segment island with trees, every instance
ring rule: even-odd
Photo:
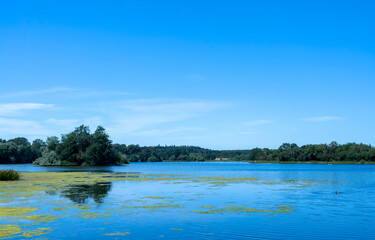
[[[45,141],[37,139],[30,143],[25,137],[20,137],[8,140],[4,140],[0,139],[0,164],[31,163],[35,165],[48,166],[103,166],[125,164],[132,162],[153,162],[214,161],[219,161],[223,160],[232,161],[264,162],[291,163],[341,163],[368,164],[375,163],[375,148],[370,145],[353,143],[339,144],[336,141],[329,144],[314,144],[299,146],[296,144],[284,143],[278,149],[259,148],[255,148],[248,150],[214,150],[193,146],[161,146],[143,147],[133,144],[128,145],[124,144],[113,144],[105,130],[102,126],[97,127],[94,133],[90,133],[89,127],[82,125],[70,133],[62,135],[60,139],[55,136],[48,137]]]
[[[112,142],[102,126],[97,127],[94,133],[90,133],[89,127],[81,125],[72,132],[71,133],[62,135],[61,140],[57,137],[48,137],[46,141],[38,139],[34,140],[31,145],[26,138],[20,137],[6,141],[1,139],[0,146],[0,163],[33,163],[34,165],[49,166],[103,166],[125,164],[128,162],[123,154],[115,151]]]

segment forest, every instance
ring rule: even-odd
[[[128,163],[124,155],[115,151],[112,142],[102,126],[98,126],[94,133],[91,134],[89,127],[82,125],[70,133],[62,135],[60,140],[57,136],[48,137],[45,142],[40,139],[35,139],[31,145],[26,138],[20,137],[6,141],[0,139],[0,163],[6,163],[10,164],[21,163],[33,163],[34,165],[51,166],[103,166],[124,164]]]
[[[247,161],[247,157],[251,150],[212,150],[195,146],[164,146],[142,147],[132,144],[127,146],[124,144],[113,144],[117,152],[120,152],[125,155],[127,159],[131,162],[155,162],[168,161],[172,162],[177,161],[210,161],[214,160],[218,158],[224,158],[229,159],[232,161]]]
[[[304,145],[300,147],[296,144],[284,143],[277,149],[272,150],[265,148],[255,148],[251,150],[248,156],[248,161],[292,162],[341,162],[364,163],[368,163],[370,162],[375,163],[375,148],[370,145],[353,143],[349,143],[341,145],[334,141],[329,144],[314,144]]]
[[[214,150],[193,146],[163,146],[143,147],[133,144],[128,145],[122,144],[113,144],[105,130],[102,126],[97,127],[94,133],[90,133],[89,127],[82,125],[69,134],[63,134],[60,139],[55,136],[48,137],[45,141],[37,139],[30,143],[25,137],[20,137],[8,140],[0,139],[0,164],[33,163],[34,165],[55,166],[65,165],[78,166],[101,166],[125,164],[132,162],[158,162],[167,161],[172,162],[181,161],[238,161],[261,162],[279,162],[283,163],[294,162],[320,162],[365,163],[375,163],[375,148],[370,145],[353,143],[347,143],[341,145],[334,141],[329,144],[314,144],[299,146],[296,144],[284,143],[278,149],[258,148],[254,148],[250,150]]]

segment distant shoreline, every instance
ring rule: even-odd
[[[332,164],[339,165],[339,164],[346,165],[375,165],[375,162],[371,162],[367,161],[363,162],[347,161],[334,161],[330,162],[324,161],[308,161],[304,162],[292,161],[261,161],[263,160],[255,161],[236,161],[232,160],[226,161],[217,161],[213,160],[201,161],[171,161],[166,160],[161,162],[165,162],[169,163],[174,162],[178,163],[189,162],[198,162],[202,163],[207,162],[214,163],[212,162],[223,163],[228,163],[232,162],[239,163],[265,163],[284,164],[323,164],[328,165]]]
[[[288,164],[323,164],[328,165],[332,164],[339,165],[337,164],[348,165],[375,165],[375,162],[363,161],[365,162],[347,161],[334,161],[330,162],[322,161],[309,161],[305,162],[293,161],[264,161],[258,160],[260,161],[247,161],[250,163],[269,163]]]
[[[375,165],[375,162],[371,162],[365,161],[365,162],[343,161],[336,161],[332,162],[318,161],[309,161],[305,162],[291,161],[260,161],[262,160],[256,161],[235,161],[231,160],[227,161],[217,161],[213,160],[201,161],[170,161],[166,160],[168,161],[154,162],[130,162],[130,164],[135,163],[164,163],[162,162],[169,163],[182,163],[186,162],[207,163],[255,163],[255,164],[259,163],[280,164],[314,164],[335,165]],[[104,166],[68,166],[60,165],[58,166],[41,166],[44,167],[73,167],[77,168],[84,167],[86,168],[91,167],[106,167]],[[3,165],[25,165],[36,166],[29,163],[12,163],[14,164],[2,163],[4,164],[0,164],[0,166]],[[122,164],[125,165],[129,165],[127,164]],[[117,166],[121,166],[123,165],[119,165]]]

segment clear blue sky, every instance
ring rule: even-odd
[[[89,125],[92,131],[99,125],[104,125],[114,142],[145,145],[195,145],[216,149],[246,149],[256,147],[275,148],[285,142],[293,142],[299,145],[314,143],[328,143],[336,139],[339,143],[356,142],[375,144],[375,1],[152,1],[12,1],[0,2],[0,138],[7,139],[23,135],[31,140],[69,132],[81,124]]]

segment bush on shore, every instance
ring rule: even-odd
[[[19,180],[20,178],[20,173],[14,170],[10,169],[8,170],[0,170],[0,181],[12,181]]]

